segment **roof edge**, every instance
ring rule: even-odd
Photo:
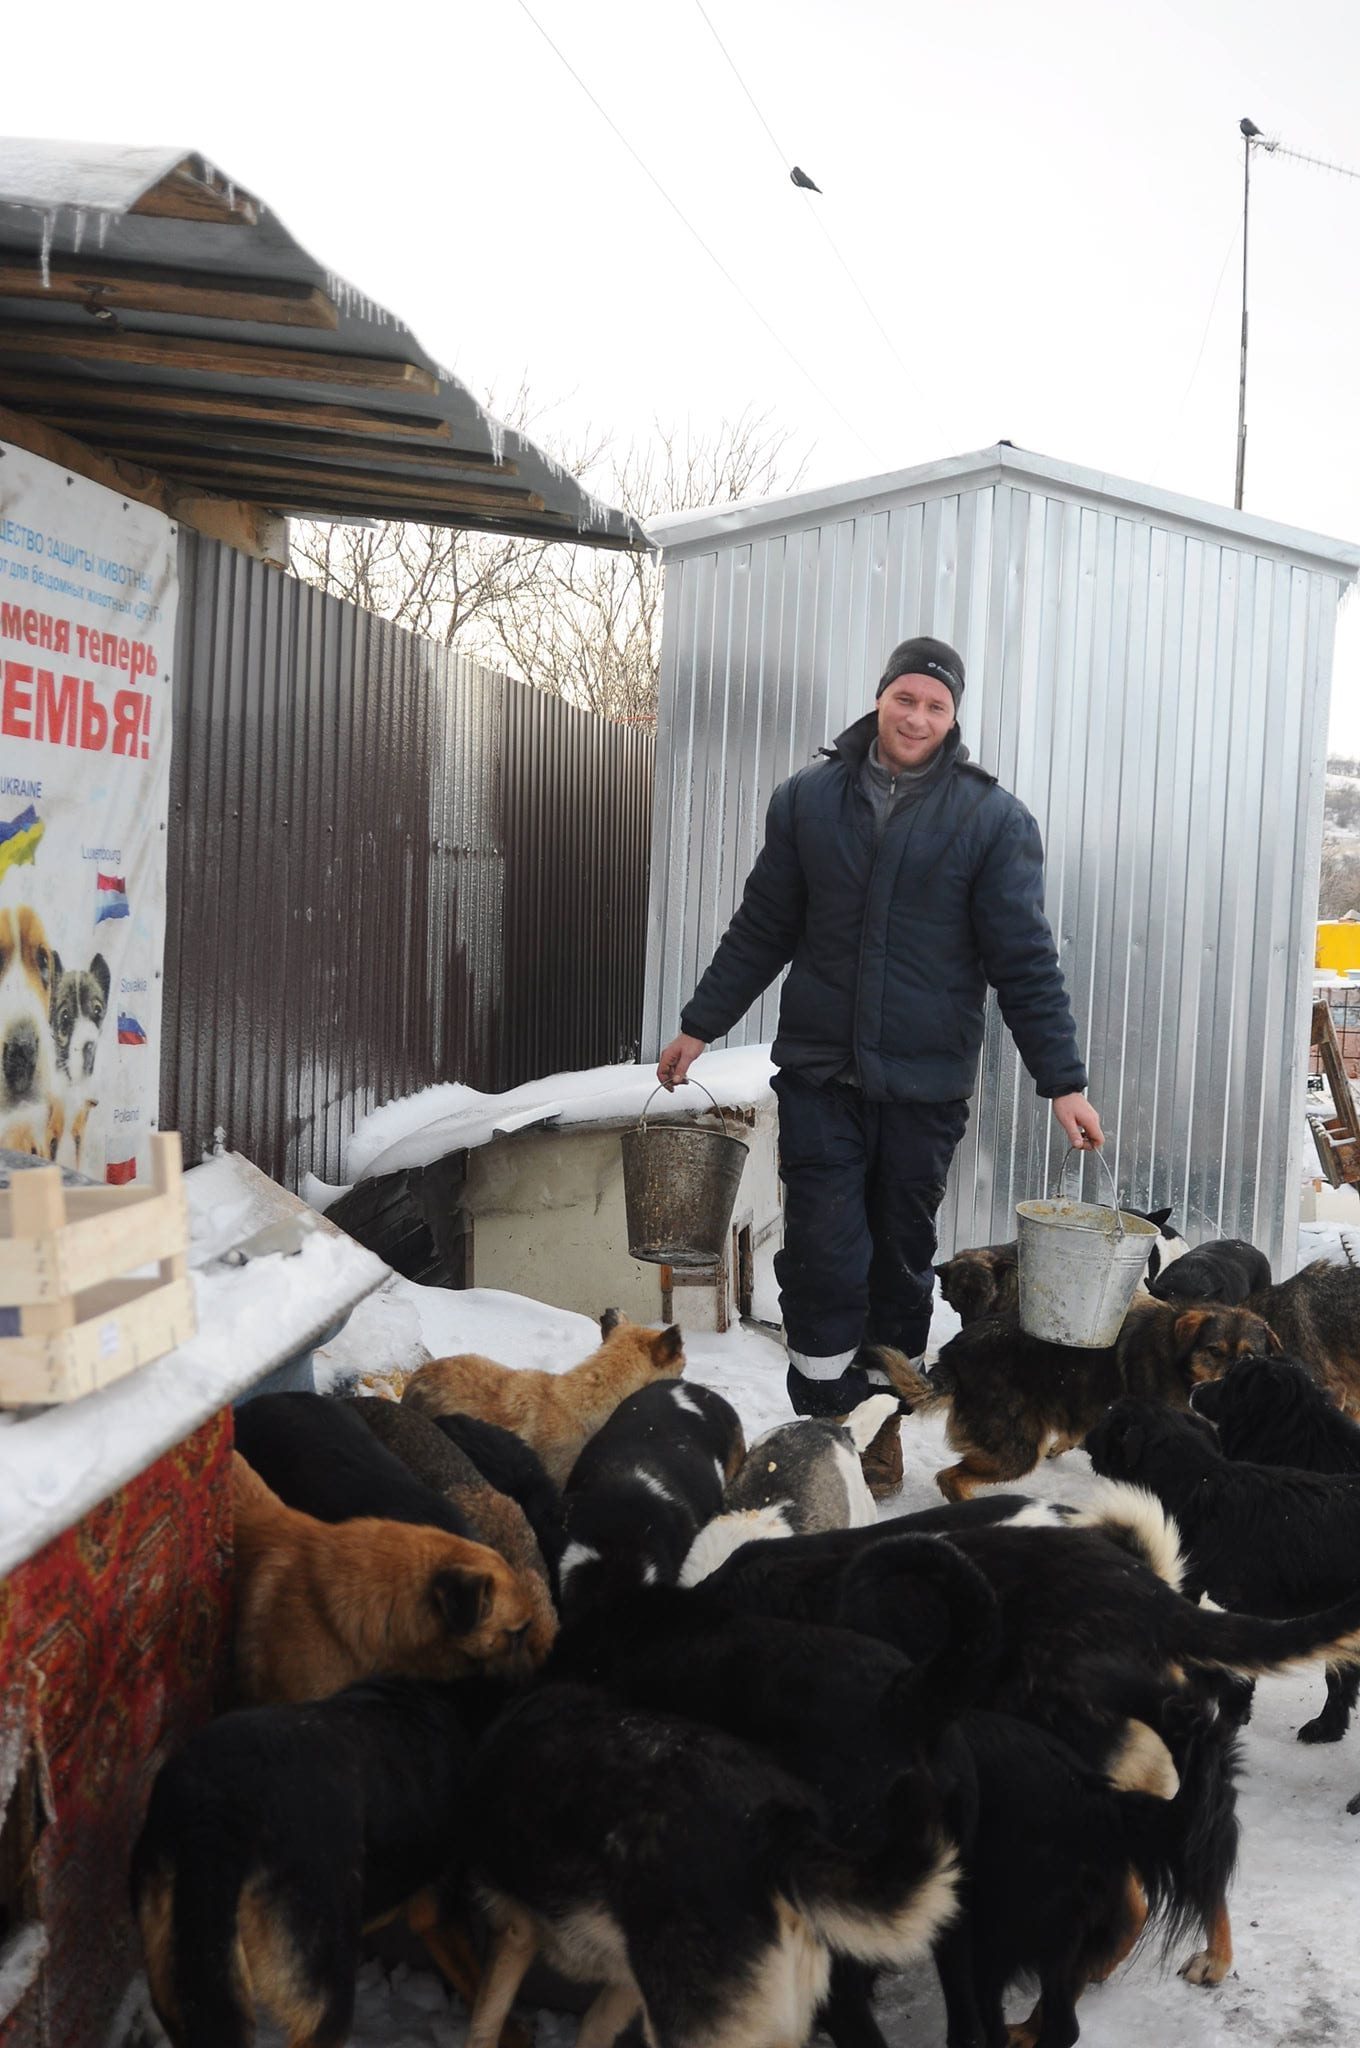
[[[1087,501],[1143,519],[1158,515],[1219,539],[1241,539],[1257,551],[1264,550],[1331,571],[1350,583],[1360,574],[1360,545],[1281,523],[1000,443],[988,448],[881,475],[776,498],[737,501],[649,522],[648,533],[660,549],[663,563],[711,550],[714,543],[751,540],[774,531],[809,526],[830,511],[844,518],[875,508],[888,499],[938,498],[960,488],[986,488],[1002,482]]]

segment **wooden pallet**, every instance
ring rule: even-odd
[[[1332,1097],[1333,1115],[1329,1120],[1316,1113],[1308,1116],[1323,1174],[1333,1187],[1360,1183],[1360,1118],[1338,1040],[1330,1005],[1325,999],[1313,1003],[1310,1046],[1317,1049],[1321,1068]]]
[[[63,1402],[93,1392],[188,1340],[196,1331],[194,1296],[187,1265],[188,1215],[182,1182],[180,1138],[163,1132],[151,1138],[152,1185],[67,1187],[55,1166],[14,1173],[8,1188],[0,1191],[0,1407]],[[138,1268],[155,1264],[157,1276],[132,1277]]]

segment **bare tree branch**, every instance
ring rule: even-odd
[[[300,523],[294,527],[292,553],[294,573],[319,587],[420,634],[507,668],[511,673],[578,706],[616,719],[645,723],[655,719],[660,652],[661,574],[655,556],[389,522],[361,528]],[[751,408],[707,436],[656,425],[651,442],[619,451],[605,433],[589,432],[577,444],[552,446],[555,459],[601,498],[621,506],[643,525],[664,513],[789,491],[799,483],[808,458],[793,459],[791,434]],[[525,431],[537,412],[525,380],[499,411],[506,423]]]

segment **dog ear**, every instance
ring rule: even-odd
[[[615,1329],[629,1320],[618,1307],[609,1307],[600,1313],[598,1320],[602,1338],[608,1338]]]
[[[89,971],[100,986],[104,1001],[107,1003],[111,984],[111,976],[109,967],[102,954],[97,953],[91,961]]]
[[[651,1347],[652,1364],[657,1371],[668,1371],[678,1359],[683,1365],[683,1335],[678,1325],[671,1325],[654,1337]]]
[[[1172,1337],[1175,1358],[1179,1363],[1187,1359],[1195,1351],[1203,1326],[1213,1311],[1201,1306],[1184,1310],[1178,1315],[1173,1325]]]
[[[469,1635],[485,1621],[493,1604],[495,1588],[491,1575],[481,1571],[446,1567],[435,1574],[430,1585],[430,1598],[452,1636],[461,1637]]]
[[[1267,1350],[1265,1355],[1272,1356],[1284,1354],[1285,1346],[1268,1324],[1265,1325]]]
[[[1173,1212],[1172,1208],[1168,1207],[1144,1212],[1145,1219],[1156,1226],[1159,1231],[1163,1230],[1169,1221]]]

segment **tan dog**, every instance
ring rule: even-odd
[[[328,1525],[284,1505],[237,1452],[233,1454],[236,1592],[235,1678],[243,1702],[261,1704],[322,1698],[361,1678],[389,1674],[445,1681],[479,1669],[506,1675],[526,1674],[548,1645],[534,1642],[540,1590],[491,1549],[437,1529],[369,1518]]]
[[[24,904],[15,911],[0,909],[0,1146],[55,1161],[66,1120],[55,1091],[54,1057],[49,1008],[58,965],[39,915]]]
[[[563,1373],[507,1367],[471,1353],[431,1362],[415,1372],[401,1398],[427,1415],[468,1414],[511,1430],[538,1453],[554,1483],[564,1485],[582,1448],[626,1397],[658,1379],[677,1377],[684,1369],[683,1337],[677,1326],[658,1331],[632,1322],[614,1309],[600,1318],[604,1341],[587,1359]]]

